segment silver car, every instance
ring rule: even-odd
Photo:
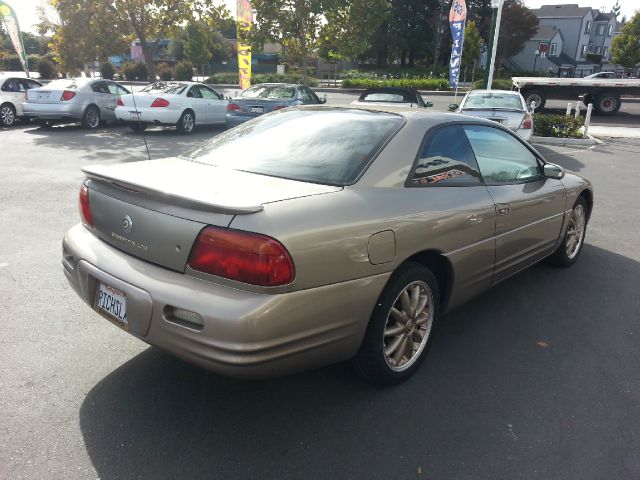
[[[454,109],[459,113],[485,118],[504,125],[512,130],[525,140],[530,141],[534,130],[534,122],[533,117],[528,108],[524,99],[520,93],[515,91],[501,90],[472,90],[466,94],[459,106],[454,104],[450,105],[450,109]]]
[[[221,134],[180,157],[86,168],[79,199],[82,222],[69,230],[63,240],[62,264],[70,285],[87,304],[116,325],[144,341],[217,372],[237,376],[275,376],[353,358],[358,371],[372,380],[385,383],[400,382],[416,371],[427,352],[433,327],[442,314],[544,258],[567,267],[579,258],[593,201],[590,181],[545,161],[529,144],[503,126],[480,118],[410,109],[303,106],[267,114]]]
[[[27,93],[27,98],[23,106],[25,115],[35,118],[38,123],[49,125],[54,123],[75,122],[79,121],[84,128],[93,129],[99,127],[102,122],[116,121],[115,110],[118,99],[122,96],[130,93],[127,89],[113,81],[99,79],[77,78],[55,80],[39,88],[31,90]]]

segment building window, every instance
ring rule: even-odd
[[[604,24],[598,24],[596,28],[596,35],[601,36],[603,36],[605,32],[606,25]]]
[[[585,58],[587,53],[587,46],[586,44],[581,46],[580,58]]]
[[[612,36],[613,30],[613,25],[610,24],[608,28],[608,31],[607,36]]]
[[[584,32],[585,34],[589,34],[591,31],[591,21],[587,21]]]
[[[595,54],[601,54],[602,52],[602,46],[596,46],[595,49]]]
[[[557,43],[553,43],[550,45],[549,56],[557,56],[558,54],[558,45]]]
[[[609,51],[608,47],[604,47],[603,54],[603,59],[607,59],[608,55],[608,49]]]

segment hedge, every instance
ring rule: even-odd
[[[100,68],[102,78],[112,80],[114,77],[115,73],[115,69],[112,63],[108,61],[101,63]]]
[[[282,74],[269,73],[265,74],[255,74],[251,76],[251,84],[270,83],[284,83],[303,84],[303,78],[302,74],[292,73]],[[239,84],[238,73],[218,73],[220,74],[215,74],[205,80],[205,83],[214,84]],[[317,79],[312,77],[308,77],[307,80],[308,85],[314,87],[318,85]]]
[[[534,135],[547,137],[570,138],[583,138],[583,133],[580,128],[584,126],[584,117],[575,118],[575,116],[553,115],[534,113]]]
[[[182,61],[175,65],[173,72],[173,76],[174,80],[183,81],[191,81],[193,77],[193,67],[191,63],[187,61]]]
[[[513,84],[510,79],[492,79],[492,89],[507,90],[512,90]],[[478,80],[473,83],[473,89],[485,89],[485,80]]]
[[[127,62],[129,61],[123,63],[120,69],[120,77],[130,81],[139,80],[148,80],[148,75],[146,65],[145,63],[140,61],[136,62]]]
[[[419,89],[434,90],[447,90],[451,87],[447,79],[422,78],[414,78],[377,80],[375,79],[359,79],[344,79],[342,83],[342,88],[365,88],[388,87],[407,87]]]

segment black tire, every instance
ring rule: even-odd
[[[192,133],[195,128],[196,122],[195,113],[191,110],[185,110],[182,114],[176,125],[178,131],[183,134],[188,134]]]
[[[590,95],[585,95],[582,100],[583,104],[588,107],[589,103],[595,104],[594,103],[594,98]]]
[[[584,246],[584,242],[589,215],[588,205],[584,197],[580,196],[576,201],[573,207],[563,239],[556,251],[548,258],[549,262],[555,265],[563,267],[568,267],[576,263]],[[580,236],[578,243],[577,248],[571,248],[572,226],[575,227],[575,221],[577,213],[581,208],[583,219]]]
[[[544,108],[546,101],[546,97],[542,91],[538,90],[532,90],[524,93],[523,94],[526,104],[529,107],[532,101],[536,101],[535,111]]]
[[[14,126],[16,122],[17,117],[16,116],[16,110],[14,106],[10,103],[3,103],[0,107],[0,123],[2,127],[8,128]]]
[[[147,126],[146,124],[138,123],[130,123],[129,126],[131,129],[132,130],[137,133],[141,133],[146,130]]]
[[[391,385],[404,381],[416,371],[425,357],[433,335],[433,327],[439,316],[440,302],[440,291],[437,279],[429,269],[419,263],[407,262],[399,267],[389,280],[379,299],[373,312],[359,350],[352,361],[353,366],[357,373],[369,380],[376,383]],[[405,317],[406,323],[397,320],[398,316],[392,314],[392,306],[400,307],[402,292],[416,286],[424,290],[425,295],[431,294],[427,301],[428,312],[425,310],[428,319],[424,325],[425,330],[419,345],[414,345],[416,335],[420,338],[419,320],[415,316],[411,318]],[[398,353],[402,351],[400,361],[396,362],[386,352]],[[401,342],[396,348],[392,351],[392,346],[395,341]],[[384,335],[393,331],[397,330],[395,335]],[[397,340],[404,335],[407,340]],[[411,359],[405,354],[410,351]],[[394,367],[390,363],[397,363]],[[407,343],[411,338],[411,344]]]
[[[600,115],[606,116],[610,116],[616,114],[619,110],[621,106],[621,100],[619,96],[615,94],[607,92],[600,94],[595,98],[594,107],[595,112]]]
[[[100,116],[100,112],[97,106],[93,105],[89,105],[85,110],[82,119],[81,123],[83,128],[88,129],[95,129],[99,127],[101,122]]]

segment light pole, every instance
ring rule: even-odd
[[[497,15],[492,46],[490,65],[487,83],[487,90],[491,90],[493,78],[495,67],[495,59],[500,28],[501,17],[504,0],[492,0],[492,8],[497,8]]]

